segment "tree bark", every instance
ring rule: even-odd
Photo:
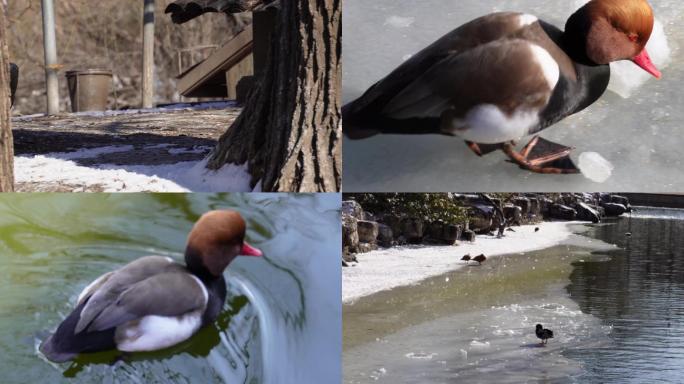
[[[247,164],[252,177],[252,187],[261,182],[262,191],[303,192],[336,192],[340,190],[342,165],[341,152],[340,96],[341,66],[341,27],[342,7],[341,0],[289,0],[280,2],[280,14],[271,45],[269,61],[261,78],[256,83],[240,116],[221,138],[208,163],[209,169],[218,169],[228,163]]]
[[[13,168],[13,140],[10,122],[10,88],[9,65],[9,52],[6,40],[6,9],[4,5],[0,3],[0,192],[12,192],[14,183]]]

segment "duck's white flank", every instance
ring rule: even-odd
[[[132,321],[116,329],[115,339],[117,344],[117,349],[127,352],[152,351],[169,347],[177,344],[189,338],[200,328],[203,309],[187,313],[183,316],[169,317],[150,315],[138,320]]]
[[[553,90],[558,82],[560,75],[560,69],[557,63],[550,54],[547,50],[538,45],[534,44],[530,44],[531,51],[535,60],[539,66],[545,77],[549,86],[549,89]]]
[[[138,320],[132,321],[116,329],[115,339],[119,350],[128,352],[157,350],[169,347],[179,343],[189,338],[200,328],[203,314],[209,299],[208,292],[201,280],[192,274],[191,277],[195,280],[202,290],[204,299],[204,305],[196,311],[190,312],[181,316],[170,317],[151,315]]]
[[[538,21],[538,19],[536,16],[529,14],[521,14],[518,19],[521,28],[534,23]]]
[[[514,140],[518,140],[528,134],[529,130],[539,122],[538,111],[528,110],[521,110],[517,111],[510,117],[506,116],[497,106],[490,104],[483,104],[473,108],[469,111],[464,119],[454,119],[449,125],[445,126],[446,130],[450,133],[456,134],[465,140],[485,144],[495,144]]]

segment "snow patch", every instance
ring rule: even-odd
[[[101,155],[106,154],[125,152],[133,150],[135,148],[131,145],[121,145],[119,146],[109,146],[86,149],[80,149],[75,151],[69,152],[62,152],[52,153],[46,156],[65,160],[82,159],[88,159],[95,158]]]
[[[344,303],[349,303],[356,299],[381,291],[417,283],[424,279],[462,268],[467,264],[460,261],[461,255],[483,253],[488,257],[506,254],[525,252],[547,248],[558,244],[567,239],[571,233],[568,227],[572,222],[545,222],[538,225],[529,225],[516,227],[516,232],[507,232],[506,237],[498,239],[494,236],[478,236],[475,243],[463,243],[457,246],[395,247],[356,255],[359,262],[355,267],[343,268],[342,298]],[[534,233],[535,227],[540,227],[539,232]]]
[[[251,192],[250,183],[251,178],[246,165],[229,164],[217,171],[206,169],[207,160],[183,162],[159,165],[121,165],[105,164],[89,167],[79,165],[68,159],[56,158],[49,155],[28,156],[15,156],[15,175],[17,183],[35,183],[73,185],[85,187],[98,186],[107,192]]]

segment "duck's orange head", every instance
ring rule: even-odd
[[[654,24],[654,16],[653,9],[646,0],[592,0],[574,14],[568,21],[566,28],[566,33],[572,33],[581,34],[585,40],[587,57],[596,64],[607,64],[614,61],[623,60],[631,60],[639,66],[657,78],[661,78],[661,73],[651,61],[645,47],[651,36]]]

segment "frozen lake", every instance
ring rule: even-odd
[[[409,136],[383,135],[360,141],[344,140],[344,175],[345,191],[443,191],[448,190],[489,191],[513,190],[520,191],[614,191],[681,191],[684,187],[684,179],[681,175],[682,160],[680,148],[684,142],[681,124],[684,120],[684,111],[681,107],[683,72],[675,63],[680,62],[684,28],[677,22],[684,14],[684,2],[672,0],[651,0],[658,23],[647,49],[663,73],[663,80],[657,81],[629,61],[612,66],[613,72],[609,91],[596,103],[586,110],[543,131],[541,137],[576,148],[572,155],[576,163],[582,153],[598,153],[613,166],[612,176],[602,183],[594,182],[581,175],[563,176],[532,174],[506,162],[501,152],[478,159],[458,138],[432,135]],[[519,11],[533,14],[562,28],[567,18],[584,2],[559,0],[513,0],[507,1],[485,0],[426,0],[419,2],[411,0],[346,0],[344,12],[344,63],[343,94],[345,104],[360,96],[368,87],[388,74],[403,61],[454,28],[479,16],[497,11]]]
[[[344,382],[348,384],[373,383],[521,383],[681,383],[684,331],[684,271],[683,252],[684,210],[640,208],[632,218],[624,217],[585,227],[583,236],[572,236],[565,244],[543,250],[492,258],[481,266],[475,266],[363,298],[343,309],[344,354]],[[533,330],[537,322],[555,331],[554,337],[541,348]]]

